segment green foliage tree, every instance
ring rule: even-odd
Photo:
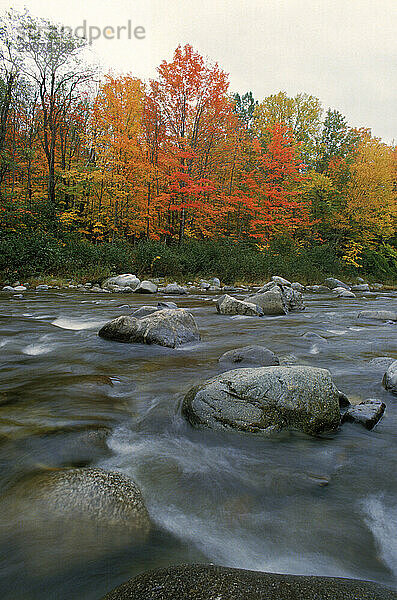
[[[318,146],[321,135],[321,128],[322,106],[320,101],[314,96],[304,93],[297,94],[295,97],[288,97],[284,91],[277,94],[271,95],[267,97],[255,108],[252,128],[254,132],[261,140],[266,142],[267,129],[277,123],[288,126],[292,132],[295,139],[300,145],[301,156],[304,163],[310,166],[315,164]]]

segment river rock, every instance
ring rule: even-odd
[[[45,284],[40,284],[35,287],[36,292],[37,291],[47,291],[49,288],[49,286]],[[70,287],[72,286],[67,286]]]
[[[15,288],[11,286],[7,285],[2,288],[2,291],[13,292],[15,291]]]
[[[24,565],[34,572],[49,572],[52,576],[57,569],[68,567],[68,563],[74,563],[108,554],[110,550],[115,551],[127,546],[139,545],[145,542],[151,530],[151,522],[140,490],[132,480],[117,472],[108,472],[98,468],[72,468],[43,471],[33,476],[22,479],[7,490],[0,500],[0,509],[11,531],[15,543],[21,546],[21,552],[25,553]],[[46,547],[45,561],[43,561],[43,547]]]
[[[305,287],[301,284],[298,282],[293,282],[291,285],[292,289],[293,289],[299,292],[303,292],[305,289]]]
[[[158,308],[161,309],[165,308],[174,309],[178,309],[178,308],[177,304],[171,301],[159,301],[157,305]]]
[[[336,293],[337,297],[344,298],[354,298],[356,297],[354,293],[351,291],[344,288],[335,288],[331,291],[334,293]]]
[[[139,286],[140,280],[133,274],[122,274],[117,276],[108,278],[103,282],[102,287],[115,291],[119,291],[113,288],[124,288],[129,287],[133,291]]]
[[[368,364],[371,367],[375,369],[383,370],[383,371],[387,370],[390,365],[396,360],[395,358],[382,356],[383,357],[376,357],[370,360]]]
[[[287,286],[291,286],[291,282],[281,277],[277,276],[272,276],[272,281],[278,285]]]
[[[336,430],[340,423],[339,392],[333,383],[329,371],[315,367],[297,366],[292,367],[272,366],[271,367],[247,368],[229,371],[191,389],[183,400],[182,412],[186,419],[194,426],[216,429],[232,429],[244,432],[263,434],[273,430],[295,429],[311,435],[316,435],[325,431]]]
[[[370,288],[368,284],[364,283],[359,283],[361,284],[353,285],[350,289],[354,292],[369,292],[370,290]]]
[[[300,311],[305,309],[302,293],[294,289],[287,287],[283,287],[282,292],[286,306],[288,311]]]
[[[378,320],[389,321],[397,321],[397,312],[385,310],[367,310],[361,311],[358,315],[358,319]]]
[[[154,283],[150,281],[146,280],[145,280],[141,282],[140,283],[134,290],[135,293],[148,294],[153,294],[157,292],[158,288],[158,286]]]
[[[154,306],[144,305],[133,311],[131,316],[138,319],[141,318],[146,317],[160,310],[159,308]]]
[[[200,289],[207,290],[211,287],[211,284],[209,282],[205,281],[201,281],[200,284]]]
[[[309,285],[311,286],[306,286],[306,290],[311,292],[314,293],[324,293],[329,292],[330,287],[329,289],[327,286],[323,285]]]
[[[395,360],[388,368],[384,376],[383,380],[383,384],[384,388],[397,396],[397,360]]]
[[[132,316],[121,316],[106,324],[102,328],[99,332],[99,336],[109,340],[131,343],[136,343],[155,344],[173,348],[186,343],[196,342],[200,340],[200,335],[195,321],[191,313],[184,309],[163,309],[157,311],[150,315],[142,318],[135,318]]]
[[[248,297],[247,301],[260,307],[265,315],[282,315],[287,314],[288,310],[286,304],[285,298],[279,286],[273,285],[275,286],[267,291],[258,293]]]
[[[262,346],[255,345],[251,345],[229,351],[223,354],[219,359],[219,363],[222,365],[233,365],[236,369],[237,364],[242,367],[253,366],[263,367],[266,366],[275,366],[280,364],[279,358],[270,350]]]
[[[22,291],[26,291],[27,289],[26,287],[22,285],[19,285],[14,287],[14,291],[20,292]]]
[[[349,290],[350,290],[350,286],[347,284],[337,279],[330,277],[331,278],[327,278],[324,282],[324,285],[328,287],[329,289],[333,289],[339,287]]]
[[[369,430],[373,429],[382,417],[387,406],[380,400],[376,399],[368,399],[358,404],[352,405],[346,409],[342,417],[342,422],[351,422],[360,424]]]
[[[219,278],[215,277],[211,279],[211,286],[213,286],[219,288],[221,287],[221,283]]]
[[[230,296],[226,294],[217,300],[216,305],[217,312],[221,314],[228,315],[235,315],[258,316],[263,316],[263,310],[255,304],[250,302],[239,300]]]
[[[102,600],[397,600],[397,593],[375,583],[358,580],[314,576],[286,575],[245,570],[213,565],[195,564],[173,566],[140,574],[117,588],[105,596]]]
[[[171,284],[168,284],[163,290],[164,294],[179,295],[184,295],[188,294],[188,293],[187,289],[179,285],[175,282]]]

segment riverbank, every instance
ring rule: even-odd
[[[320,283],[330,276],[355,282],[359,276],[370,282],[397,285],[397,253],[390,245],[364,251],[357,267],[344,261],[342,251],[336,245],[326,244],[301,248],[296,248],[289,242],[278,242],[267,248],[260,248],[254,243],[236,243],[228,239],[208,240],[190,240],[180,244],[167,245],[159,242],[144,241],[133,244],[123,241],[108,243],[94,244],[73,236],[57,237],[41,232],[34,234],[8,234],[0,236],[0,285],[11,285],[18,280],[37,285],[41,283],[53,285],[49,281],[54,279],[65,284],[100,283],[108,277],[120,273],[136,273],[140,279],[163,278],[167,281],[187,282],[205,278],[218,277],[224,284],[249,283],[258,284],[269,279],[275,273],[293,281],[300,281],[303,285]]]

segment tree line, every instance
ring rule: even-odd
[[[367,248],[383,246],[396,258],[397,234],[396,148],[371,135],[370,129],[352,127],[337,109],[324,110],[320,100],[305,92],[292,97],[281,91],[258,101],[252,93],[230,94],[228,75],[188,45],[176,48],[172,60],[161,62],[155,79],[144,82],[130,74],[100,76],[86,59],[86,42],[54,23],[25,14],[11,12],[0,21],[0,215],[2,232],[71,232],[95,244],[122,239],[134,243],[140,240],[157,240],[167,243],[223,237],[251,243],[264,252],[275,239],[286,239],[297,248],[330,242],[337,245],[346,262],[359,266],[361,253]]]

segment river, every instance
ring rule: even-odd
[[[19,295],[0,294],[0,482],[2,491],[9,490],[22,478],[37,471],[68,466],[95,466],[124,473],[139,485],[156,528],[147,545],[138,551],[108,547],[106,554],[81,553],[78,544],[65,544],[48,530],[33,535],[22,527],[26,514],[12,524],[0,513],[0,587],[2,600],[99,600],[104,593],[141,571],[182,562],[208,562],[249,569],[288,573],[342,576],[372,580],[397,589],[397,399],[381,387],[384,370],[368,365],[371,359],[382,355],[397,358],[397,324],[357,320],[358,311],[369,308],[396,310],[397,292],[358,295],[356,299],[337,299],[331,294],[305,294],[306,311],[279,317],[229,317],[216,314],[213,294],[176,297],[177,306],[189,308],[196,318],[203,342],[177,349],[109,342],[96,335],[102,324],[143,304],[156,304],[157,296],[83,293],[75,291],[50,290]],[[301,434],[284,432],[267,439],[249,435],[193,430],[180,415],[180,401],[192,385],[220,373],[218,359],[225,351],[250,344],[263,345],[275,352],[283,363],[319,366],[330,370],[339,389],[352,398],[381,398],[387,405],[385,416],[372,432],[353,424],[346,424],[335,434],[312,439]],[[322,335],[325,341],[303,336],[307,331]]]

